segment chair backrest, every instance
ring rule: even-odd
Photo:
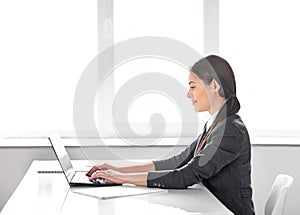
[[[270,193],[265,206],[265,215],[282,215],[283,213],[286,200],[287,192],[293,182],[293,177],[283,174],[279,174],[276,178],[271,189]]]

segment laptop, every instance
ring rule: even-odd
[[[49,137],[48,138],[51,144],[57,158],[60,164],[64,174],[70,186],[108,186],[121,185],[119,184],[114,184],[106,181],[105,179],[99,178],[93,181],[90,181],[88,176],[86,176],[86,172],[84,171],[75,171],[73,167],[70,159],[63,144],[59,134],[58,133],[54,133]]]

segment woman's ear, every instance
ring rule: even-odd
[[[217,93],[222,97],[224,97],[224,93],[222,88],[218,82],[214,79],[213,79],[211,83],[213,88],[214,92]]]
[[[219,92],[219,91],[221,87],[218,82],[214,79],[213,78],[211,85],[212,83],[212,85],[214,92]]]

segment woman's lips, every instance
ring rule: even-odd
[[[193,105],[196,105],[194,104],[198,102],[196,101],[192,101]]]

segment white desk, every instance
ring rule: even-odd
[[[29,215],[42,214],[47,214],[51,215],[60,214],[86,214],[91,215],[95,214],[112,215],[121,215],[128,214],[132,215],[165,214],[181,214],[212,214],[216,215],[227,214],[233,214],[220,202],[205,188],[191,188],[183,190],[170,190],[166,193],[161,193],[149,194],[138,196],[126,197],[103,200],[74,193],[69,188],[69,186],[63,174],[59,173],[53,174],[38,174],[37,170],[61,170],[57,161],[34,161],[21,182],[3,209],[0,215],[31,214]],[[74,166],[79,169],[87,169],[82,161],[73,161]]]

